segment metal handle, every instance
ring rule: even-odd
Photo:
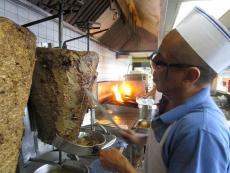
[[[60,169],[62,166],[62,165],[57,163],[53,161],[47,160],[36,158],[30,158],[29,161],[41,163],[50,164],[48,165],[58,166]]]
[[[99,123],[96,122],[95,124],[103,130],[103,133],[108,134],[110,134],[104,126]]]

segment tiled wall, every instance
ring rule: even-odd
[[[123,75],[127,72],[127,68],[131,61],[127,58],[122,58],[116,59],[115,52],[108,49],[93,41],[90,41],[90,50],[99,53],[100,59],[99,65],[97,70],[98,72],[98,81],[105,80],[117,80],[121,79]],[[0,16],[4,16],[12,20],[20,25],[46,17],[47,17],[47,13],[24,0],[0,0]],[[37,45],[41,47],[41,43],[53,43],[54,47],[58,46],[58,24],[56,20],[52,20],[54,21],[49,21],[28,27],[37,37]],[[81,39],[77,40],[67,43],[68,49],[76,50],[81,51],[87,51],[87,41],[85,37]],[[63,40],[65,40],[80,36],[80,34],[75,31],[67,26],[63,27]],[[31,7],[27,7],[20,3],[18,3],[15,1],[24,2]]]

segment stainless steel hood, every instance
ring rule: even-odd
[[[81,30],[86,33],[86,29],[84,24],[88,21],[100,23],[100,30],[111,28],[106,32],[95,34],[93,37],[97,39],[97,40],[111,49],[118,52],[148,51],[154,50],[157,46],[160,24],[160,18],[162,11],[165,0],[96,0],[63,0],[63,10],[70,12],[64,15],[64,21]],[[60,0],[26,0],[32,3],[53,15],[58,13]],[[90,32],[98,31],[98,29],[91,29]]]

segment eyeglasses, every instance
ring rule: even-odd
[[[160,69],[166,67],[167,69],[171,67],[174,68],[181,68],[194,67],[198,67],[198,66],[187,64],[179,64],[175,63],[174,65],[174,63],[170,64],[162,61],[160,60],[156,60],[156,58],[154,57],[159,56],[163,57],[162,56],[158,50],[154,52],[153,52],[150,57],[149,57],[151,61],[151,65],[153,69]]]
[[[159,60],[153,61],[155,60],[151,60],[151,64],[153,69],[159,69],[163,67],[171,68],[169,67],[174,68],[183,68],[192,67],[196,67],[194,65],[184,64],[170,64]]]

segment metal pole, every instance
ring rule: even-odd
[[[64,41],[63,44],[62,48],[65,48],[66,50],[67,46],[66,43],[71,41],[83,38],[89,36],[87,35],[88,34],[84,35],[77,37],[67,40]],[[105,29],[103,30],[102,30],[95,32],[89,34],[90,36],[106,31],[110,29]]]
[[[59,45],[60,49],[62,47],[63,37],[63,1],[61,0],[59,0]],[[59,164],[63,163],[62,162],[62,151],[59,150]]]
[[[63,37],[63,0],[59,0],[59,47],[61,48],[62,47]]]
[[[62,162],[62,151],[59,150],[58,153],[59,151],[59,164],[63,163]]]
[[[90,35],[90,25],[91,24],[87,23],[87,51],[89,51],[89,47]]]
[[[94,122],[95,124],[95,110],[92,106],[90,109],[91,126],[91,131],[95,131]]]
[[[24,27],[27,27],[37,24],[47,21],[57,18],[59,15],[57,14],[55,15],[53,15],[39,20],[35,21],[25,24],[21,25]]]

